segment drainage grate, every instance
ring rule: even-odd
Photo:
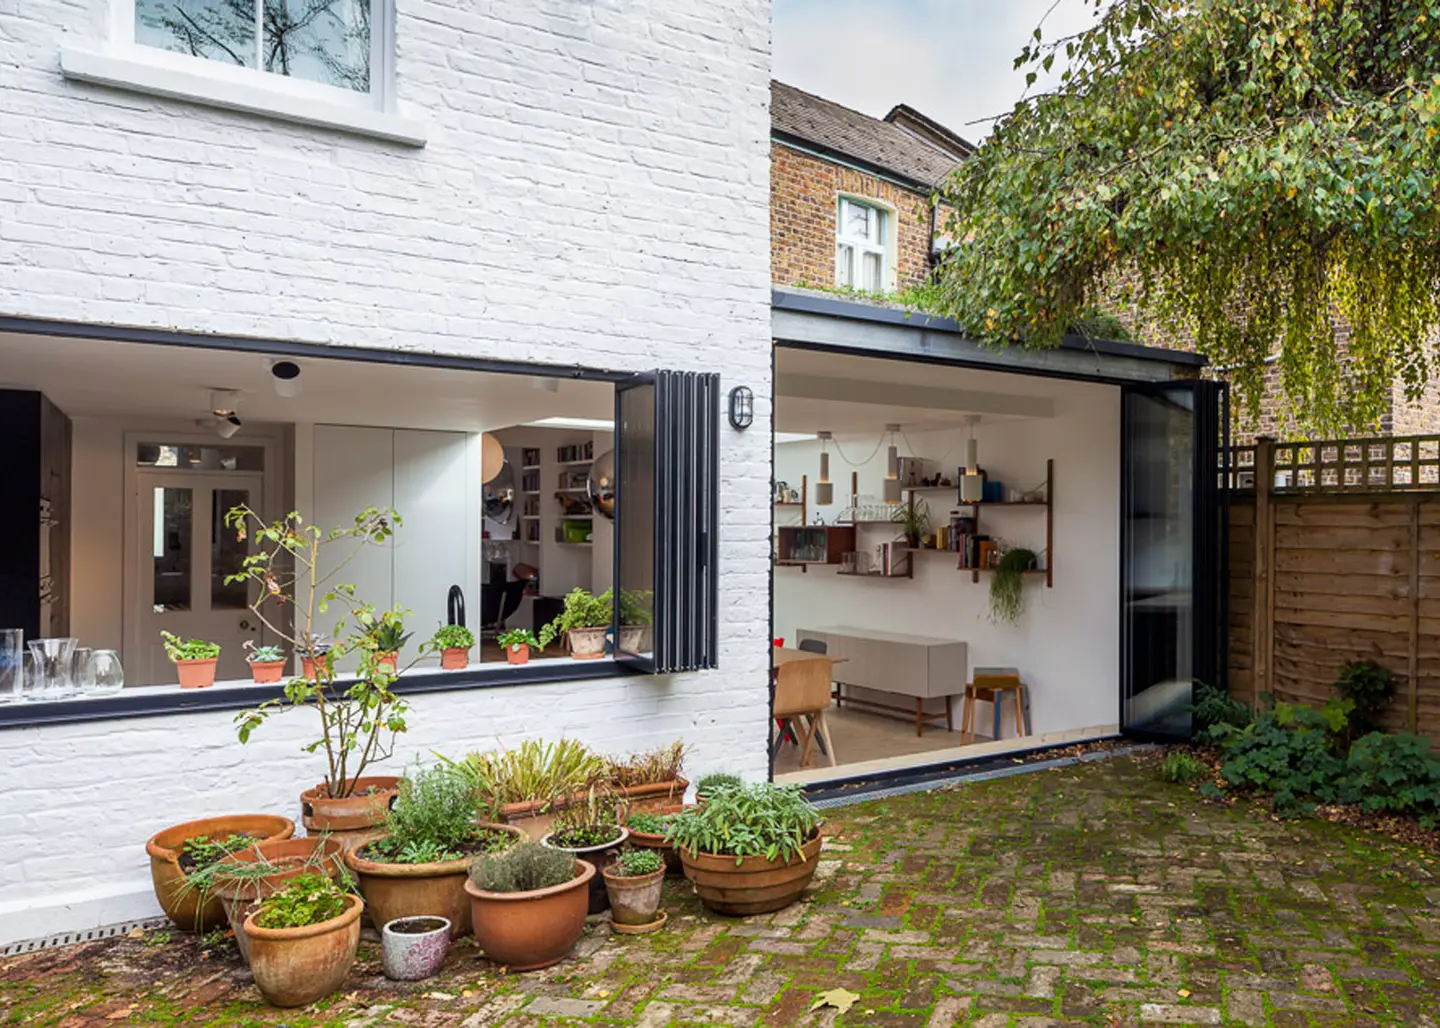
[[[16,956],[51,949],[110,939],[126,935],[138,928],[147,931],[163,927],[169,923],[165,918],[151,918],[77,931],[57,934],[44,938],[19,941],[0,947],[0,957]]]
[[[1014,775],[1129,755],[1154,748],[1146,744],[1120,749],[1088,753],[1077,756],[1022,764],[1003,768],[968,773],[958,773],[951,776],[845,793],[812,801],[814,806],[821,809],[829,809],[936,789],[950,784],[985,781]]]

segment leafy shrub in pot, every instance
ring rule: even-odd
[[[595,868],[565,852],[526,842],[495,856],[478,857],[470,862],[469,877],[464,886],[471,903],[471,916],[477,943],[492,962],[518,972],[554,965],[572,950],[584,927],[590,882],[595,876]]]
[[[562,634],[566,636],[574,659],[596,659],[604,656],[605,636],[613,621],[612,591],[608,590],[597,596],[578,586],[566,595],[561,613],[541,629],[538,639],[541,648],[547,647]]]
[[[249,940],[251,970],[256,984],[268,1003],[285,1008],[308,1005],[334,992],[343,984],[354,961],[360,934],[360,916],[365,904],[360,898],[343,892],[329,878],[320,874],[302,874],[283,889],[266,900],[244,922],[243,929]]]
[[[204,688],[214,685],[218,660],[221,648],[218,644],[196,639],[183,640],[174,634],[163,630],[161,635],[167,656],[175,665],[180,686],[184,688]]]
[[[440,668],[447,670],[459,670],[468,667],[469,652],[475,645],[474,635],[467,627],[460,625],[443,625],[438,628],[426,647],[431,652],[438,652],[440,656]]]
[[[664,862],[669,876],[684,876],[683,865],[677,852],[667,836],[672,818],[684,808],[679,804],[656,811],[650,810],[631,812],[625,820],[625,825],[629,830],[628,844],[633,848],[654,851]]]
[[[702,805],[685,809],[673,817],[667,835],[679,853],[686,872],[705,906],[720,913],[738,915],[774,912],[796,901],[813,876],[820,848],[820,815],[797,787],[760,783],[716,788]]]
[[[538,638],[529,629],[512,629],[498,634],[496,642],[505,649],[508,663],[517,665],[528,663],[532,649],[537,650],[541,649]]]

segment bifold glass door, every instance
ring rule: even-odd
[[[1190,736],[1194,682],[1223,684],[1225,633],[1222,619],[1226,569],[1221,558],[1225,515],[1219,461],[1226,426],[1225,385],[1206,380],[1125,387],[1122,404],[1122,562],[1121,577],[1122,677],[1120,724],[1129,735],[1180,740]]]

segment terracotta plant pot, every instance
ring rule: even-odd
[[[552,830],[557,813],[565,808],[569,804],[564,800],[552,802],[537,800],[504,804],[501,809],[501,814],[507,824],[520,828],[531,841],[539,841]]]
[[[302,822],[309,834],[327,833],[341,840],[347,850],[377,835],[398,792],[398,776],[368,776],[352,780],[355,786],[349,796],[337,799],[330,798],[327,785],[323,782],[301,794]]]
[[[341,841],[323,835],[261,843],[223,858],[221,865],[251,864],[263,861],[275,865],[274,871],[261,878],[227,878],[222,870],[216,874],[211,894],[219,898],[242,956],[249,965],[248,939],[243,930],[244,922],[263,900],[285,888],[295,877],[308,872],[322,873],[334,880],[341,876],[343,847]]]
[[[295,831],[294,821],[274,815],[249,814],[202,819],[175,825],[152,836],[146,843],[156,897],[165,913],[181,930],[194,931],[217,927],[224,923],[225,913],[219,898],[212,893],[202,897],[197,890],[185,888],[186,876],[179,863],[184,842],[200,836],[221,837],[242,833],[253,835],[258,843],[289,839]]]
[[[506,654],[508,663],[515,665],[519,665],[528,663],[530,658],[530,648],[528,644],[520,644],[507,647]]]
[[[625,814],[641,812],[673,812],[682,801],[689,787],[689,781],[683,778],[677,778],[671,781],[644,785],[624,787],[616,791],[623,799],[621,805]]]
[[[344,982],[354,962],[360,934],[360,916],[365,904],[359,897],[347,895],[345,912],[330,920],[301,928],[265,929],[254,923],[258,913],[249,915],[242,928],[249,939],[251,971],[257,986],[267,1002],[278,1007],[290,1008],[308,1005],[336,991]]]
[[[635,654],[648,652],[651,646],[650,640],[651,636],[649,625],[621,625],[619,631],[619,649],[624,652]]]
[[[419,916],[441,917],[449,921],[453,938],[471,932],[470,908],[464,889],[469,859],[421,864],[393,863],[367,859],[366,843],[346,853],[345,861],[356,876],[374,923],[379,926],[404,917]],[[523,831],[514,826],[482,823],[478,827],[511,834],[515,843],[525,840]],[[381,835],[368,841],[373,842],[385,837]]]
[[[249,664],[255,684],[266,684],[278,682],[282,679],[286,663],[285,659],[280,661],[253,662]]]
[[[665,876],[664,868],[643,876],[625,877],[616,873],[616,866],[604,870],[603,876],[614,923],[635,926],[650,925],[656,920]]]
[[[778,911],[798,899],[814,875],[821,846],[819,833],[802,847],[803,861],[796,856],[789,863],[758,857],[745,857],[737,864],[735,856],[705,853],[692,854],[682,848],[679,852],[686,874],[705,906],[718,913],[739,916]]]
[[[438,973],[449,950],[453,927],[444,917],[403,917],[382,924],[382,969],[387,978],[397,981],[415,981],[427,979]],[[468,898],[465,902],[468,918]]]
[[[441,653],[440,668],[447,670],[458,670],[468,668],[468,648],[442,648]]]
[[[187,689],[211,687],[215,681],[218,657],[201,660],[178,660],[174,661],[180,686]]]
[[[620,850],[629,836],[629,829],[619,825],[619,834],[613,839],[601,845],[579,848],[572,848],[558,845],[551,841],[551,833],[540,839],[541,846],[570,853],[593,867],[596,873],[589,886],[588,914],[592,915],[602,913],[610,906],[604,880],[600,873],[619,859]]]
[[[576,659],[598,659],[604,656],[606,636],[608,629],[601,627],[595,628],[574,628],[568,630],[567,635],[572,657]]]
[[[309,657],[302,657],[302,673],[304,677],[312,681],[317,681],[316,667],[315,658]],[[328,659],[328,657],[323,657],[322,660]]]
[[[388,669],[388,673],[393,676],[397,673],[398,652],[387,652],[385,653],[377,653],[374,662],[377,669],[382,668]]]
[[[653,850],[662,856],[666,865],[666,873],[674,878],[684,876],[684,868],[679,856],[672,844],[668,842],[663,834],[640,832],[626,824],[630,832],[628,842],[632,848]],[[673,814],[685,809],[681,804],[648,811],[657,814]]]
[[[532,970],[556,964],[572,950],[584,929],[590,883],[597,874],[589,863],[576,860],[575,877],[568,883],[529,892],[497,893],[481,890],[467,879],[464,888],[470,899],[471,917],[477,943],[492,962],[514,971]]]

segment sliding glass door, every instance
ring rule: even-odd
[[[1122,650],[1121,727],[1130,735],[1179,740],[1190,736],[1193,682],[1223,685],[1225,566],[1221,558],[1226,516],[1218,463],[1226,422],[1225,385],[1204,380],[1125,387],[1122,410]]]

